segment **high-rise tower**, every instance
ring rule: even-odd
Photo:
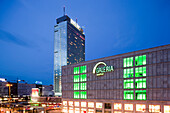
[[[56,20],[57,24],[54,27],[54,89],[55,95],[60,96],[62,95],[61,90],[61,77],[62,73],[61,71],[61,67],[65,65],[73,64],[85,61],[85,36],[83,30],[78,24],[78,23],[69,18],[67,15],[65,15],[57,19]]]

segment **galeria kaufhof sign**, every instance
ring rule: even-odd
[[[114,67],[112,66],[107,66],[105,62],[99,62],[94,66],[93,70],[93,74],[96,74],[96,76],[101,76],[105,74],[103,73],[110,72],[114,71]]]

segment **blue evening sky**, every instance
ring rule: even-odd
[[[63,16],[63,6],[66,5],[66,14],[74,20],[77,18],[80,26],[84,26],[86,38],[86,60],[90,60],[114,55],[134,51],[163,45],[170,44],[170,0],[0,0],[0,78],[6,78],[9,80],[16,80],[17,76],[20,79],[28,81],[28,83],[33,83],[37,80],[41,81],[45,84],[53,84],[53,54],[54,32],[54,26],[56,23],[56,18]]]

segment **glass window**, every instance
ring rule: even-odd
[[[135,92],[135,96],[136,100],[146,100],[146,90],[136,90]]]
[[[114,113],[123,113],[119,111],[118,111],[114,111]]]
[[[86,107],[86,102],[81,102],[81,107]]]
[[[160,112],[160,105],[149,105],[149,112]]]
[[[94,102],[88,102],[88,107],[90,107],[94,108]]]
[[[133,104],[124,104],[124,109],[128,111],[133,111]]]
[[[66,106],[67,106],[67,101],[63,101],[63,105]]]
[[[86,113],[86,109],[85,108],[81,108],[81,113]]]
[[[144,65],[146,65],[146,55],[142,55],[140,56],[136,56],[135,59],[135,66]]]
[[[124,58],[123,61],[123,66],[126,67],[133,67],[133,57],[127,57],[129,58]]]
[[[76,74],[79,74],[79,67],[74,67],[74,72],[72,73]]]
[[[94,109],[88,109],[88,113],[94,113]]]
[[[102,103],[97,102],[96,104],[96,108],[102,108]]]
[[[80,82],[88,81],[86,79],[86,74],[82,74],[84,75],[80,75]]]
[[[132,78],[133,76],[133,68],[127,68],[129,69],[124,69],[124,73],[123,78]]]
[[[80,98],[83,99],[87,99],[87,95],[86,91],[81,91],[80,94]]]
[[[79,92],[74,92],[74,99],[79,99]]]
[[[132,90],[125,90],[124,93],[124,100],[133,100],[134,98],[134,91]]]
[[[135,69],[135,77],[146,77],[146,67],[138,67],[136,68]]]
[[[114,103],[114,110],[121,110],[122,108],[122,104],[120,103]]]
[[[82,66],[80,66],[80,73],[86,73],[86,65]]]
[[[134,87],[134,80],[132,79],[126,79],[128,80],[124,80],[124,89],[133,89]]]
[[[69,101],[69,106],[73,106],[73,101]]]
[[[74,90],[79,90],[79,83],[74,83]]]
[[[164,105],[164,113],[170,113],[170,105]]]
[[[111,103],[105,103],[105,109],[111,109]]]
[[[67,107],[63,107],[62,111],[65,112],[67,112]]]
[[[146,105],[142,104],[136,104],[136,111],[140,111],[145,112],[146,110]]]
[[[74,75],[74,82],[79,82],[79,75]]]
[[[146,78],[141,78],[143,79],[135,79],[135,88],[146,88]]]
[[[75,113],[79,113],[80,111],[80,109],[79,108],[75,108]]]
[[[86,83],[80,83],[80,90],[86,90]]]
[[[79,107],[79,102],[74,102],[74,106]]]

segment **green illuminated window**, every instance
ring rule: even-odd
[[[135,92],[135,96],[136,100],[146,100],[146,90],[136,90]]]
[[[142,55],[140,56],[136,56],[135,59],[135,66],[144,65],[146,65],[146,55]]]
[[[133,57],[127,57],[129,58],[124,58],[123,61],[123,67],[133,67]]]
[[[133,76],[133,68],[128,68],[130,69],[124,69],[123,79],[124,78],[132,78]]]
[[[124,80],[124,89],[133,89],[134,87],[134,80],[132,79],[126,79],[128,80]]]
[[[79,67],[74,67],[74,72],[72,73],[76,74],[79,74]]]
[[[134,100],[134,91],[132,90],[125,90],[124,93],[124,100]]]
[[[79,90],[79,83],[74,83],[74,90]]]
[[[79,75],[74,75],[74,82],[79,82]]]
[[[79,92],[74,92],[74,99],[79,99]]]
[[[86,65],[82,66],[80,66],[80,73],[86,73]]]
[[[80,83],[80,90],[86,90],[87,88],[86,87],[86,83]]]
[[[88,81],[86,79],[86,74],[82,74],[84,75],[80,75],[80,82]]]
[[[87,95],[86,91],[81,91],[80,94],[80,98],[83,99],[87,99]]]
[[[146,75],[146,67],[139,67],[135,68],[135,77],[145,77]]]
[[[140,79],[136,79],[135,82],[135,88],[146,88],[146,78],[142,78]]]

